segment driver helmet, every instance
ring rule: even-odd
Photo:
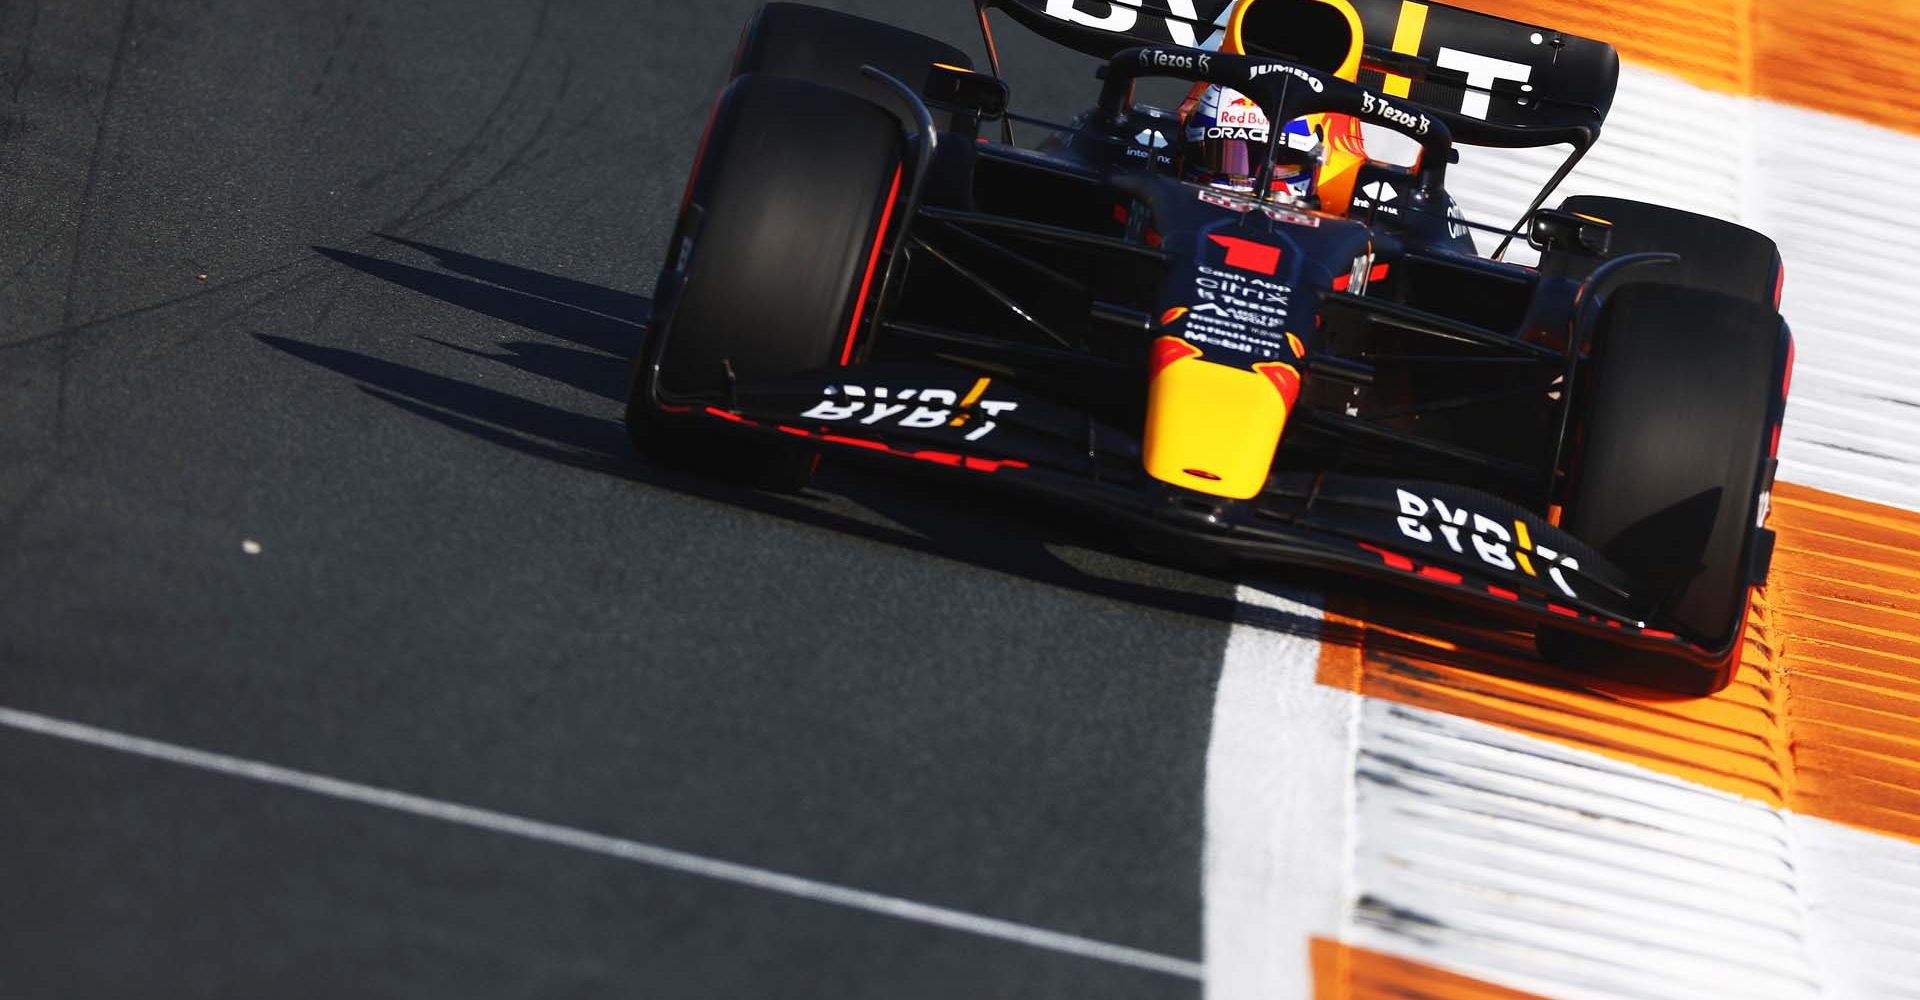
[[[1246,194],[1253,193],[1257,177],[1269,153],[1271,134],[1269,119],[1253,99],[1225,86],[1208,85],[1187,117],[1182,162],[1183,177],[1192,182]],[[1315,173],[1319,165],[1319,143],[1306,118],[1290,121],[1281,132],[1282,144],[1276,155],[1271,191],[1303,199],[1314,195]]]

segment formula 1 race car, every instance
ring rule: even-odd
[[[1791,366],[1791,336],[1777,311],[1783,266],[1771,240],[1730,223],[1611,197],[1544,201],[1597,138],[1615,93],[1619,60],[1605,43],[1437,4],[1382,0],[976,0],[989,70],[952,45],[889,25],[801,4],[768,3],[748,25],[702,142],[664,264],[628,404],[628,429],[642,454],[783,490],[803,488],[822,452],[949,470],[1104,513],[1130,534],[1240,561],[1361,575],[1454,601],[1475,620],[1530,633],[1549,662],[1696,694],[1725,685],[1738,658],[1749,595],[1767,576],[1774,536],[1764,527]],[[1096,105],[1070,123],[1050,124],[1012,112],[991,30],[993,12],[1104,62]],[[1515,227],[1485,227],[1461,217],[1445,185],[1457,144],[1511,148],[1565,145],[1573,152]],[[1167,77],[1195,88],[1179,111],[1135,101],[1136,80]],[[1193,169],[1220,149],[1246,157],[1237,185],[1193,181]],[[1366,154],[1384,130],[1417,154],[1397,165]],[[1051,137],[1032,149],[1014,144],[1013,123],[1045,127]],[[1516,237],[1540,251],[1537,267],[1501,259]],[[1475,230],[1503,235],[1493,256],[1477,253]]]

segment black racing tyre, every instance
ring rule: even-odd
[[[798,490],[809,480],[815,456],[806,449],[720,431],[704,431],[663,422],[649,395],[647,357],[658,357],[657,384],[665,400],[710,402],[724,407],[732,385],[837,367],[842,361],[871,271],[878,266],[882,228],[901,183],[904,140],[896,118],[854,95],[791,79],[753,75],[732,82],[717,106],[656,293],[660,299],[628,405],[628,429],[637,448],[657,458],[777,489]]]
[[[1660,664],[1664,685],[1698,693],[1723,687],[1735,666],[1749,593],[1750,565],[1779,392],[1787,369],[1790,337],[1783,320],[1770,307],[1714,292],[1662,283],[1628,285],[1610,295],[1598,316],[1570,493],[1561,526],[1651,589],[1659,604],[1647,613],[1675,624],[1677,632],[1707,648],[1733,647],[1732,657],[1703,671],[1673,671],[1674,663]],[[1647,655],[1549,633],[1540,645],[1549,658],[1591,666],[1627,667]]]
[[[897,106],[898,99],[887,87],[861,75],[862,65],[873,65],[919,92],[925,86],[931,65],[939,63],[970,69],[973,64],[965,52],[942,41],[895,26],[838,11],[795,3],[766,3],[746,27],[734,65],[735,76],[756,73],[795,78],[860,95],[888,109]],[[944,127],[943,115],[935,118]]]
[[[1681,255],[1681,262],[1656,271],[1658,281],[1716,292],[1775,308],[1782,280],[1782,262],[1775,243],[1766,236],[1735,223],[1652,204],[1601,196],[1574,196],[1563,201],[1561,209],[1612,222],[1610,256],[1649,252],[1669,252]],[[1542,258],[1542,271],[1577,280],[1585,278],[1599,262],[1589,256],[1552,252]]]

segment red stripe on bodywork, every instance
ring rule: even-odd
[[[886,453],[894,456],[925,461],[952,468],[963,468],[974,471],[992,473],[1007,469],[1024,469],[1032,467],[1027,462],[1013,459],[987,459],[934,450],[908,451],[894,448],[880,441],[812,431],[788,425],[773,425],[778,431],[793,436]],[[761,426],[758,422],[715,407],[704,407],[704,413],[735,423],[753,427]]]
[[[1394,569],[1410,572],[1414,570],[1414,564],[1411,559],[1401,555],[1363,543],[1359,543],[1359,548],[1379,555],[1387,566]]]
[[[1301,377],[1299,371],[1292,366],[1284,363],[1272,362],[1254,365],[1255,370],[1266,376],[1272,383],[1290,410],[1298,399],[1301,387]]]
[[[1782,400],[1788,398],[1792,381],[1795,358],[1795,342],[1789,335],[1788,351],[1781,393]],[[1782,423],[1776,423],[1773,428],[1769,453],[1771,457],[1777,457],[1783,429]]]
[[[684,191],[680,211],[683,216],[691,202],[691,196],[708,148],[714,124],[724,95],[724,91],[715,100],[710,109],[706,125],[697,149]]]
[[[870,450],[891,451],[889,447],[881,442],[866,439],[854,438],[828,434],[822,434],[821,439],[826,441]]]
[[[1149,379],[1156,377],[1160,372],[1170,365],[1180,360],[1201,355],[1201,350],[1193,345],[1177,338],[1168,336],[1156,339],[1152,345],[1149,363]]]
[[[849,364],[868,295],[876,269],[901,183],[903,167],[897,166],[890,188],[861,285],[852,319],[840,357],[839,364],[843,367]]]
[[[1282,252],[1280,248],[1249,240],[1215,234],[1209,234],[1209,240],[1227,249],[1225,262],[1228,267],[1262,273],[1270,276],[1276,273]]]
[[[995,460],[966,457],[965,462],[966,468],[977,471],[988,472],[996,472],[1003,468],[1012,468],[1023,469],[1029,467],[1028,463],[1016,460]]]

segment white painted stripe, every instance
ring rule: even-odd
[[[1809,919],[1813,960],[1832,998],[1920,998],[1920,845],[1808,817],[1793,816],[1789,818],[1798,848],[1796,859]]]
[[[172,744],[8,708],[0,707],[1,726],[229,776],[540,842],[682,873],[1084,958],[1194,980],[1201,979],[1202,965],[1185,959],[997,919],[564,826]]]
[[[1782,443],[1782,480],[1920,511],[1920,290],[1920,208],[1901,196],[1920,157],[1920,137],[1793,106],[1706,91],[1664,73],[1628,64],[1603,138],[1553,200],[1576,194],[1602,194],[1648,201],[1744,223],[1776,239],[1786,263],[1787,281],[1782,308],[1796,335],[1797,360],[1792,404]],[[1501,225],[1513,223],[1565,150],[1512,151],[1466,149],[1448,184],[1471,218]],[[1531,262],[1535,255],[1521,244],[1512,259]]]
[[[1229,639],[1208,773],[1207,957],[1210,992],[1238,998],[1307,996],[1306,936],[1319,934],[1551,997],[1920,997],[1920,846],[1786,813],[1612,759],[1444,715],[1367,700],[1356,737],[1346,693],[1301,693],[1288,686],[1318,659],[1307,640],[1276,640],[1243,623]],[[1920,210],[1901,196],[1920,157],[1920,138],[1817,112],[1705,91],[1664,73],[1627,65],[1605,137],[1556,197],[1604,193],[1740,221],[1776,239],[1788,266],[1784,311],[1798,340],[1793,399],[1782,444],[1782,480],[1920,511]],[[1565,152],[1464,150],[1448,182],[1474,219],[1511,224]],[[1350,786],[1357,811],[1336,828],[1294,791],[1313,789],[1321,802]]]
[[[1807,949],[1803,906],[1796,889],[1785,816],[1763,805],[1614,760],[1484,724],[1384,701],[1368,700],[1363,715],[1357,801],[1356,943],[1504,985],[1556,997],[1685,997],[1802,998],[1821,994]]]
[[[1317,683],[1321,610],[1303,601],[1243,585],[1237,596],[1245,611],[1230,638],[1217,691],[1207,768],[1204,932],[1208,997],[1218,1000],[1282,1000],[1311,997],[1310,939],[1337,936],[1347,921],[1355,730],[1361,698]]]

